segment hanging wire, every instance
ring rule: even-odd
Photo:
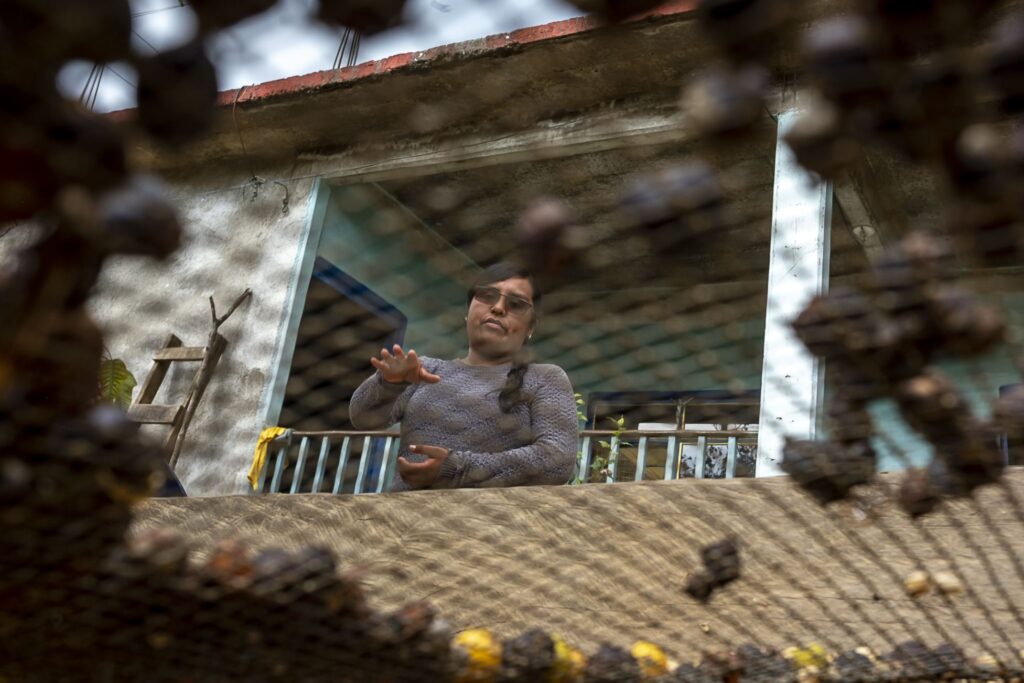
[[[181,9],[187,6],[183,2],[181,4],[159,8],[156,8],[148,10],[139,10],[141,11],[131,13],[132,18],[136,18],[173,10]]]
[[[106,69],[106,65],[96,64],[91,69],[79,98],[79,102],[84,106],[90,110],[94,108],[98,95],[102,80],[103,75]]]
[[[349,67],[353,66],[357,63],[359,48],[361,40],[361,35],[352,29],[347,28],[342,31],[341,37],[332,66],[332,70],[339,70],[344,62],[344,66]]]
[[[133,29],[132,34],[148,47],[155,53],[159,53],[159,50],[151,43],[146,39],[137,31]]]
[[[358,32],[355,36],[352,49],[350,51],[347,66],[353,66],[357,63],[359,50],[360,48],[362,37]]]

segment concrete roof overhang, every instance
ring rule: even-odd
[[[467,136],[499,136],[582,118],[615,118],[625,109],[666,117],[677,115],[680,86],[701,70],[713,56],[694,19],[695,0],[675,0],[619,26],[604,26],[587,16],[335,70],[324,71],[222,92],[216,128],[201,141],[181,150],[158,149],[140,135],[134,136],[135,157],[142,165],[176,174],[200,167],[238,165],[252,166],[304,157],[323,158],[355,149],[398,148],[422,149]],[[718,157],[710,161],[723,168],[747,162],[747,196],[759,199],[743,210],[751,215],[770,215],[774,126],[766,113],[763,143],[754,154],[734,149],[718,150],[691,138],[649,155],[663,159],[701,151]],[[607,197],[609,187],[644,166],[628,155],[607,153],[560,164],[531,164],[542,187],[557,195],[583,174],[592,177],[585,189]],[[502,192],[503,176],[475,176],[475,191],[507,199],[484,223],[507,225],[522,203],[522,193]],[[598,210],[603,202],[582,196],[581,203]],[[130,126],[134,113],[130,110],[114,115]],[[823,12],[834,4],[833,0],[817,2]],[[419,191],[393,189],[404,198]]]
[[[225,162],[244,154],[256,161],[346,149],[354,146],[476,131],[520,129],[535,122],[570,113],[586,111],[600,104],[669,91],[673,98],[680,84],[701,62],[693,57],[704,48],[693,21],[694,0],[675,0],[622,26],[607,27],[590,18],[582,17],[412,53],[406,53],[341,69],[321,71],[222,92],[219,96],[220,113],[213,131],[197,143],[179,150],[161,149],[138,135],[133,148],[138,162],[157,169]],[[113,115],[130,126],[135,110],[123,110]],[[252,144],[243,151],[239,133]]]
[[[590,18],[579,18],[348,67],[239,88],[220,94],[220,113],[214,130],[200,142],[182,150],[160,150],[137,135],[134,151],[141,164],[176,175],[203,166],[239,164],[251,167],[283,160],[324,159],[358,150],[360,157],[407,152],[411,155],[470,136],[497,138],[529,130],[550,129],[632,110],[667,117],[679,115],[679,88],[707,65],[713,54],[694,19],[695,0],[673,0],[662,8],[620,26],[602,26]],[[741,169],[743,193],[738,200],[745,215],[771,217],[775,125],[767,111],[761,135],[746,146],[713,145],[685,133],[635,162],[629,153],[543,154],[520,160],[522,185],[547,189],[547,194],[575,196],[577,205],[603,211],[610,190],[648,162],[702,153],[716,168]],[[866,266],[864,254],[849,233],[854,226],[870,219],[890,241],[912,225],[941,225],[944,201],[934,174],[884,153],[872,153],[858,175],[837,192],[840,202],[832,250],[851,259],[834,259],[833,271],[854,273]],[[429,195],[434,183],[461,183],[489,201],[470,221],[477,227],[498,226],[507,230],[524,196],[509,186],[506,174],[477,175],[450,169],[448,176],[419,182],[409,177],[386,188],[454,244],[472,240],[448,214],[446,222],[434,221],[415,197]],[[743,253],[747,263],[766,263],[767,231],[749,230],[743,244],[729,244],[731,253]],[[842,11],[849,0],[818,0],[808,4],[808,20]],[[797,70],[795,54],[784,51],[774,64],[781,88]],[[114,115],[130,124],[132,111]],[[694,262],[705,262],[707,254],[693,253]]]

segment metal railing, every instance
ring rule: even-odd
[[[609,483],[658,479],[671,480],[687,477],[704,478],[728,478],[753,475],[757,433],[740,431],[631,430],[619,432],[604,430],[581,431],[577,468],[584,481],[603,481]],[[289,431],[271,443],[266,465],[260,475],[257,491],[264,493],[379,493],[389,489],[395,475],[400,441],[398,432],[388,431]],[[591,471],[594,462],[607,463],[597,474]]]
[[[712,431],[680,430],[626,430],[619,432],[604,430],[586,430],[581,432],[580,456],[578,469],[581,474],[589,472],[595,456],[595,445],[603,441],[609,443],[608,464],[604,478],[607,483],[614,483],[628,478],[628,470],[632,468],[633,476],[628,480],[641,481],[656,478],[670,480],[687,477],[700,478],[733,478],[737,476],[753,476],[753,464],[756,459],[757,432],[716,430]],[[718,460],[714,473],[709,471],[709,463]],[[741,459],[747,460],[746,467],[739,468]]]

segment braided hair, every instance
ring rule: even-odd
[[[467,305],[471,304],[477,288],[513,278],[522,278],[529,281],[533,292],[533,309],[531,325],[536,323],[537,312],[542,296],[538,283],[531,273],[523,268],[506,262],[500,262],[485,269],[477,276],[468,292]],[[503,412],[508,413],[518,404],[522,402],[522,389],[525,375],[529,367],[529,353],[522,349],[514,359],[503,388],[498,397],[499,406]]]

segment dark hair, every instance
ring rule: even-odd
[[[532,324],[536,324],[536,318],[542,295],[539,285],[531,273],[524,268],[505,262],[501,262],[484,269],[474,281],[467,294],[467,305],[471,304],[476,288],[513,278],[522,278],[529,281],[532,291],[533,315]],[[515,357],[504,386],[498,397],[499,406],[503,412],[510,412],[522,399],[521,391],[529,363],[528,355],[521,350]]]

